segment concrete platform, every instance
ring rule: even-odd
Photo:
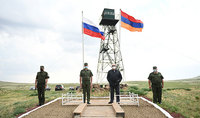
[[[62,105],[62,99],[60,98],[58,98],[54,100],[50,102],[49,102],[44,105],[25,113],[18,117],[21,118],[71,118],[74,116],[74,112],[78,106],[78,105],[71,104],[73,105]],[[157,105],[141,97],[140,101],[140,105],[139,107],[135,105],[124,105],[120,104],[120,107],[124,110],[126,118],[164,118],[169,117],[167,118],[172,118],[170,114],[165,111]],[[104,101],[99,101],[99,102],[92,99],[91,103],[92,103],[91,105],[87,105],[87,107],[94,106],[97,104],[96,106],[103,106],[103,105],[100,104],[108,104],[104,106],[109,106],[110,109],[111,105],[108,105],[109,99],[104,99]],[[81,118],[94,118],[93,116],[85,116]],[[108,116],[104,118],[116,118],[116,116]],[[80,118],[82,117],[80,116],[79,116],[75,118]],[[99,118],[100,117],[95,117],[95,118]],[[100,100],[99,98],[98,100]],[[83,113],[82,111],[81,113]]]
[[[115,117],[115,114],[113,110],[112,106],[96,106],[92,105],[94,106],[87,106],[87,107],[83,113],[82,113],[81,117]]]
[[[108,104],[109,101],[107,100],[91,100],[91,104],[87,105],[82,103],[83,104],[81,104],[74,110],[73,115],[74,113],[74,118],[104,118],[102,117],[109,118],[124,118],[124,112],[122,108],[121,108],[119,104],[115,103],[111,104]]]

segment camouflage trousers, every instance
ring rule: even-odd
[[[45,85],[38,85],[37,88],[38,93],[39,105],[43,105],[45,102]]]
[[[87,95],[87,102],[90,102],[90,81],[84,81],[86,82],[82,82],[83,94],[83,101],[85,104],[86,98]]]
[[[162,96],[162,87],[152,87],[153,97],[153,102],[156,103],[158,102],[159,103],[163,102],[161,101],[162,99],[161,100]]]

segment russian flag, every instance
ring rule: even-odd
[[[99,32],[101,31],[96,27],[94,23],[87,19],[83,17],[83,33],[93,37],[101,38],[103,41],[105,39],[104,34],[103,32]]]
[[[135,31],[142,32],[143,26],[143,22],[140,20],[138,20],[131,16],[127,14],[121,10],[121,27],[122,27],[130,31],[134,32]]]

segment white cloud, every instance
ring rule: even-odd
[[[96,24],[98,24],[103,8],[114,8],[117,15],[120,8],[137,19],[141,19],[144,23],[144,29],[142,33],[134,32],[130,32],[122,28],[121,46],[126,72],[126,80],[146,80],[148,75],[152,70],[152,66],[157,65],[159,69],[163,74],[167,80],[172,79],[186,78],[200,75],[199,74],[200,57],[198,54],[200,50],[199,46],[199,40],[198,29],[200,25],[198,13],[200,9],[198,6],[199,2],[194,0],[189,1],[185,0],[170,0],[166,1],[154,0],[145,0],[139,1],[127,0],[123,1],[107,0],[103,0],[98,3],[93,0],[79,0],[75,1],[67,0],[52,1],[30,0],[29,1],[25,0],[12,1],[0,0],[0,70],[1,80],[7,81],[26,82],[33,82],[40,65],[45,65],[47,71],[49,72],[50,78],[49,82],[78,82],[79,71],[82,67],[82,56],[81,15],[81,11],[85,11],[83,16],[91,20]],[[85,36],[85,58],[94,74],[94,78],[96,81],[96,69],[97,65],[100,39],[92,38],[88,36]]]

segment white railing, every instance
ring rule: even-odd
[[[70,92],[69,93],[63,94],[62,95],[62,105],[64,105],[66,103],[80,103],[84,100],[81,99],[83,99],[83,95],[82,94],[78,94]]]
[[[138,94],[136,94],[129,92],[121,92],[120,95],[115,95],[115,97],[119,96],[120,98],[120,103],[130,105],[135,105],[139,106],[139,99]],[[83,94],[78,94],[70,92],[69,93],[63,94],[62,95],[62,105],[63,105],[67,103],[82,103],[83,101]],[[109,96],[101,97],[99,97],[91,96],[91,100],[92,98],[95,99],[100,99],[105,98],[103,99],[108,98],[109,100],[110,96],[109,94]]]
[[[126,104],[135,105],[139,106],[139,99],[138,94],[136,94],[129,92],[121,92],[120,95],[115,95],[116,97],[119,96],[120,98],[120,102],[118,103]],[[127,94],[124,94],[125,93]]]

